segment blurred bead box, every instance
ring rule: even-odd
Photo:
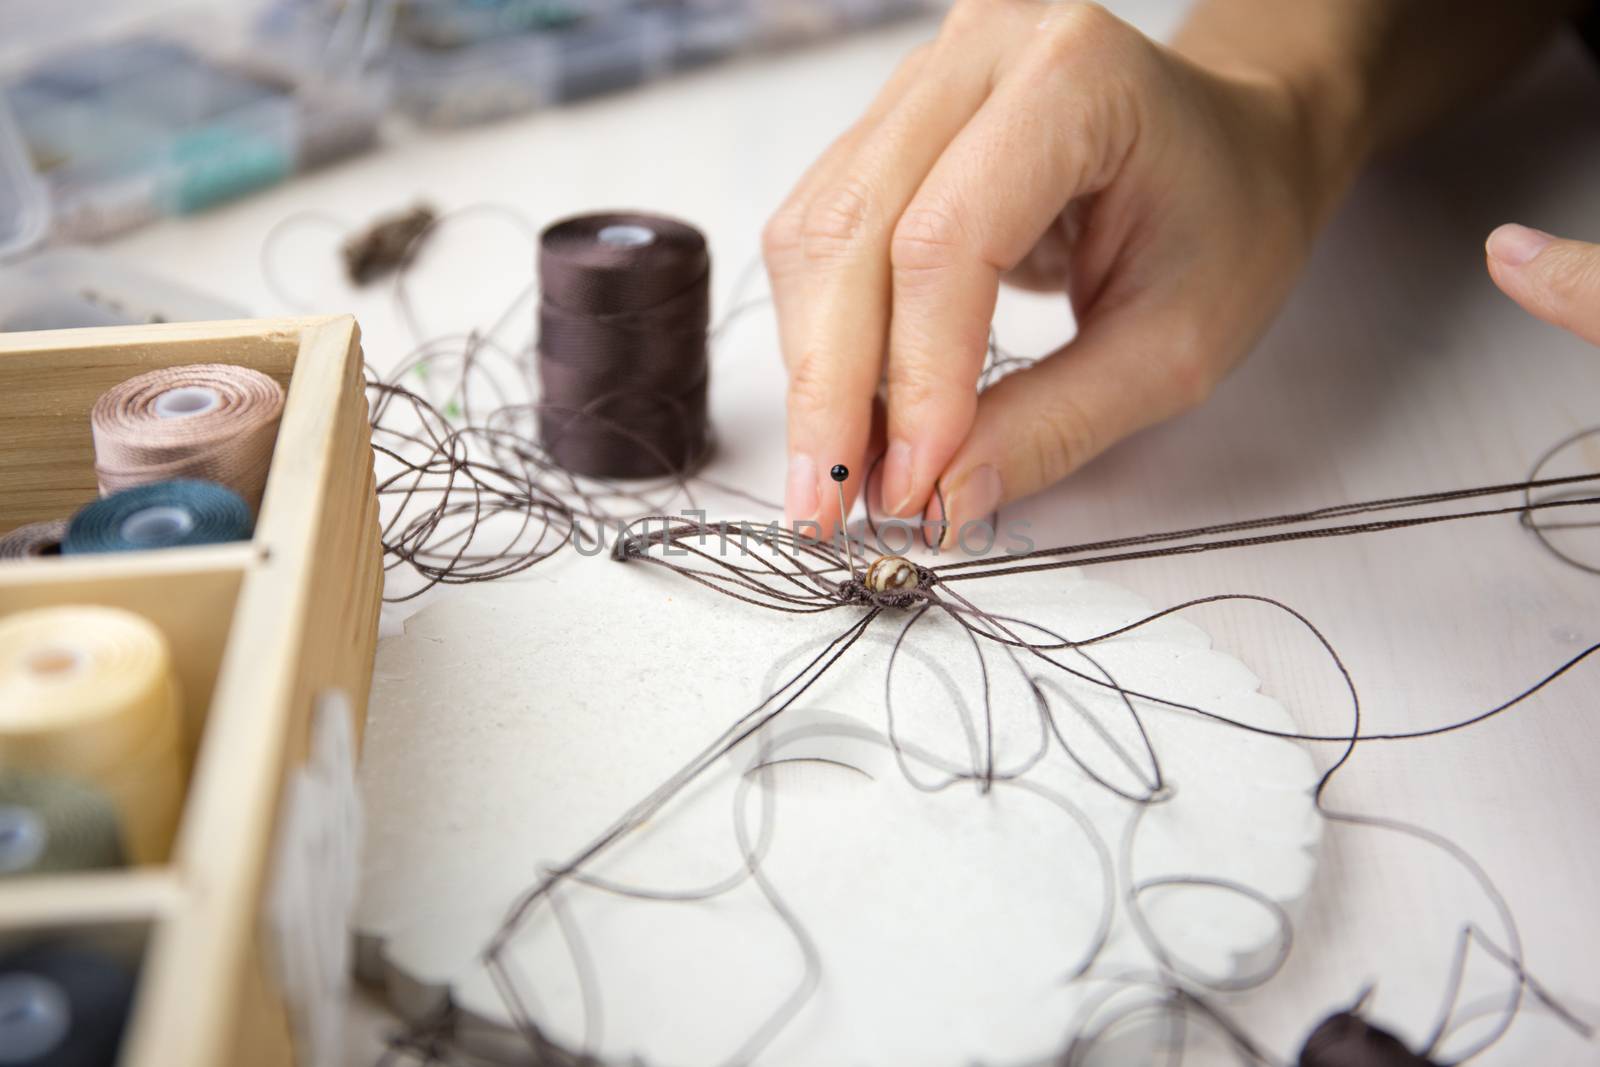
[[[321,987],[306,981],[304,961],[316,948],[335,968],[340,958],[313,909],[339,903],[323,868],[290,870],[293,786],[314,753],[313,709],[337,694],[352,731],[360,731],[372,669],[382,584],[382,563],[361,352],[356,324],[349,316],[107,328],[0,335],[0,531],[72,512],[98,495],[88,415],[97,397],[128,377],[163,366],[222,361],[262,371],[286,387],[287,395],[260,515],[249,542],[6,562],[0,566],[0,618],[45,607],[91,605],[129,610],[163,632],[183,700],[183,743],[193,763],[171,852],[139,866],[0,876],[0,955],[65,942],[105,954],[137,979],[118,1063],[125,1067],[277,1067],[313,1062],[301,1038],[309,1004],[337,1005],[337,971]],[[0,1063],[108,1064],[102,1056],[31,1059],[0,1038]],[[28,1034],[28,1019],[12,1015],[8,1034]],[[0,1009],[27,1012],[31,1002],[0,999]]]
[[[240,318],[245,314],[240,308],[167,282],[95,250],[49,245],[55,225],[51,188],[35,169],[33,159],[4,100],[0,98],[0,332],[49,330],[74,327]]]
[[[536,108],[570,102],[637,85],[745,52],[794,46],[943,7],[941,0],[654,0],[650,2],[579,3],[573,0],[408,0],[400,5],[389,60],[396,106],[413,118],[428,125],[458,125],[485,121]]]
[[[52,201],[54,237],[70,241],[102,239],[163,216],[186,214],[276,182],[292,174],[362,150],[373,144],[384,103],[380,85],[338,69],[318,70],[304,55],[261,45],[244,27],[213,18],[163,23],[103,40],[89,38],[27,58],[5,76],[5,91],[34,170],[45,180]]]

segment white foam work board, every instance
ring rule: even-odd
[[[751,842],[763,840],[763,804],[770,813],[760,871],[812,940],[820,967],[814,991],[754,1061],[762,1064],[1023,1062],[1059,1050],[1099,980],[1067,981],[1098,938],[1112,879],[1110,935],[1093,973],[1153,970],[1156,960],[1130,924],[1125,897],[1131,879],[1192,875],[1244,883],[1290,911],[1311,885],[1322,824],[1309,796],[1317,773],[1297,744],[1216,726],[1193,715],[1138,702],[1174,797],[1147,811],[1127,857],[1122,840],[1133,806],[1093,783],[1052,738],[1048,755],[1017,784],[918,790],[942,777],[931,763],[908,758],[903,769],[887,745],[885,666],[907,613],[890,611],[791,708],[721,761],[661,813],[584,869],[598,878],[669,892],[711,885],[741,869],[736,804]],[[440,598],[380,648],[362,779],[371,824],[358,926],[369,946],[369,963],[403,1012],[422,1017],[446,994],[472,1020],[509,1029],[513,1019],[478,955],[518,896],[550,866],[564,862],[859,618],[860,608],[790,616],[730,600],[658,568],[565,556],[527,578]],[[661,1065],[737,1061],[807,975],[801,945],[756,883],[749,881],[709,902],[642,901],[568,883],[557,896],[595,977],[588,1009],[561,924],[548,906],[535,909],[506,954],[518,995],[547,1035],[571,1049]],[[935,613],[906,635],[890,686],[897,738],[949,768],[983,766],[988,752],[977,661],[969,637]],[[1286,709],[1259,692],[1257,677],[1190,624],[1171,618],[1092,648],[1093,658],[1127,688],[1183,700],[1271,729],[1294,729]],[[1160,889],[1142,897],[1149,924],[1183,966],[1224,981],[1269,963],[1280,932],[1271,909],[1230,892]],[[1123,588],[1061,572],[964,584],[963,592],[986,610],[1039,623],[1073,638],[1108,631],[1148,614],[1149,606]],[[1132,721],[1113,693],[1034,662],[1027,673],[1060,678],[1052,697],[1063,734],[1093,770],[1133,792],[1138,784],[1085,723],[1091,716],[1133,749]],[[997,647],[987,647],[995,767],[1000,773],[1026,762],[1041,743],[1040,712],[1021,673]]]

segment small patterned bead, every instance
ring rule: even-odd
[[[887,555],[874,560],[866,570],[865,585],[875,593],[883,593],[913,590],[920,584],[920,577],[914,564],[899,556]]]

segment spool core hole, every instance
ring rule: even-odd
[[[0,975],[0,1064],[21,1064],[53,1062],[49,1055],[64,1043],[72,1029],[70,1001],[58,983],[26,971]]]
[[[121,524],[120,531],[122,538],[131,544],[143,546],[159,546],[172,544],[194,529],[194,519],[189,512],[181,508],[169,506],[158,506],[140,510],[128,516]]]
[[[26,666],[34,674],[45,677],[57,677],[75,672],[81,666],[82,656],[73,649],[57,647],[38,650],[27,657]]]
[[[0,874],[12,874],[32,869],[44,853],[48,843],[48,833],[41,818],[31,809],[18,805],[0,805]]]
[[[221,396],[213,389],[202,386],[186,386],[167,390],[156,397],[152,406],[154,413],[160,418],[178,418],[204,414],[217,408],[221,403]]]
[[[655,232],[646,227],[636,224],[619,224],[607,225],[600,229],[596,236],[600,243],[619,248],[634,248],[647,246],[653,243],[656,237]]]

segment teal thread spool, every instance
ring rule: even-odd
[[[124,861],[119,815],[111,799],[89,785],[63,777],[22,771],[0,771],[0,877],[100,869],[122,866]]]
[[[249,507],[236,492],[215,483],[197,480],[176,480],[138,486],[109,495],[84,507],[72,518],[61,552],[67,555],[140,550],[225,543],[250,539],[253,525]]]

